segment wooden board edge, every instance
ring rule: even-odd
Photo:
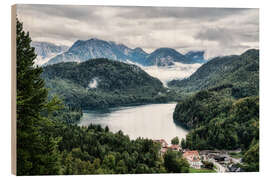
[[[11,8],[11,173],[14,175],[16,175],[17,159],[17,151],[16,142],[17,138],[16,133],[16,5],[12,5]]]

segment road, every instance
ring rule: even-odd
[[[217,172],[221,173],[225,173],[226,172],[226,168],[222,166],[222,165],[218,163],[213,159],[209,160],[211,159],[208,160],[213,163],[216,167],[217,168]]]

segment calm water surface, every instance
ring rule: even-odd
[[[155,139],[165,139],[169,144],[173,137],[178,136],[180,140],[185,137],[188,132],[187,130],[180,126],[175,124],[173,120],[173,112],[176,105],[174,102],[170,104],[155,104],[135,106],[123,107],[112,108],[108,110],[104,111],[84,111],[83,116],[79,124],[81,126],[87,126],[91,124],[99,124],[103,127],[108,126],[111,131],[114,132],[121,130],[126,134],[132,139],[136,139],[137,137],[141,137]]]

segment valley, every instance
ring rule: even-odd
[[[81,126],[100,125],[104,128],[108,127],[112,132],[124,131],[131,139],[139,138],[164,139],[168,142],[175,137],[181,138],[181,149],[202,150],[209,150],[222,149],[231,150],[240,149],[247,153],[258,141],[258,50],[249,50],[241,55],[220,57],[215,58],[204,64],[183,64],[174,61],[174,65],[167,64],[152,66],[144,66],[136,64],[102,58],[92,59],[82,62],[70,62],[60,63],[44,66],[42,76],[45,80],[47,86],[50,90],[49,97],[58,96],[73,113],[81,112],[80,118],[69,122],[77,123]],[[243,158],[244,162],[235,169],[241,168],[242,171],[249,168],[248,161]],[[166,108],[170,103],[159,107],[158,103],[168,103],[173,101],[179,103],[170,105],[170,113]],[[152,107],[148,113],[144,112],[144,108]],[[243,122],[242,114],[246,114]],[[166,117],[161,114],[155,112],[165,113]],[[183,79],[174,81],[169,79]],[[218,164],[219,169],[224,167]],[[242,108],[247,109],[241,112]],[[165,72],[171,70],[171,73]],[[152,129],[147,131],[144,129]]]
[[[259,74],[260,66],[259,33],[259,8],[222,8],[123,6],[94,6],[17,4],[13,6],[13,30],[12,47],[16,46],[13,67],[14,86],[16,90],[14,101],[14,125],[16,129],[14,138],[16,175],[75,175],[98,174],[139,174],[168,173],[255,172],[260,171],[260,97]]]

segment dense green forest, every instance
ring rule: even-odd
[[[168,159],[163,159],[159,154],[160,144],[152,142],[152,140],[139,138],[135,140],[130,140],[128,136],[124,135],[122,131],[115,133],[110,132],[108,128],[103,129],[98,125],[91,125],[86,128],[82,128],[75,125],[64,125],[58,127],[53,130],[53,134],[57,136],[61,136],[62,138],[58,145],[59,150],[61,157],[61,165],[59,168],[59,174],[102,174],[145,173],[156,173],[179,172],[188,172],[189,166],[186,161],[187,160],[182,159],[180,152],[177,156],[172,152],[168,152],[165,157],[174,155]]]
[[[182,140],[181,144],[183,148],[196,149],[202,150],[207,149],[241,149],[245,154],[243,160],[246,164],[243,168],[247,170],[258,171],[259,169],[259,100],[258,96],[251,96],[233,101],[225,99],[217,99],[215,94],[207,91],[203,91],[188,99],[178,104],[174,113],[174,119],[181,122],[191,129],[185,140]],[[250,161],[247,159],[255,159],[256,161]]]
[[[159,80],[150,76],[140,68],[137,66],[123,63],[106,59],[94,59],[78,64],[74,62],[65,63],[61,63],[44,67],[44,71],[42,75],[46,83],[46,87],[50,89],[49,93],[50,97],[56,95],[60,98],[68,105],[77,107],[79,106],[85,109],[103,108],[122,105],[152,103],[158,103],[171,101],[176,97],[175,93],[171,92],[166,88],[162,84]]]
[[[91,125],[88,127],[80,127],[72,124],[80,119],[82,114],[81,107],[74,103],[68,103],[66,98],[63,104],[60,99],[53,94],[49,94],[48,90],[45,86],[44,74],[42,76],[43,69],[39,67],[35,67],[33,62],[36,57],[34,50],[30,45],[31,41],[29,34],[24,32],[22,23],[17,20],[16,32],[17,58],[17,175],[42,175],[65,174],[93,174],[136,173],[177,173],[189,171],[189,165],[186,160],[182,158],[182,153],[169,151],[163,157],[159,155],[160,144],[148,139],[139,138],[135,140],[131,140],[120,131],[116,133],[110,132],[108,127],[104,128],[98,125]],[[116,63],[116,66],[123,66],[134,69],[135,82],[131,80],[125,71],[121,72],[126,83],[130,84],[130,91],[134,88],[139,91],[144,91],[144,89],[139,90],[138,85],[142,85],[148,93],[165,91],[159,80],[152,78],[134,66],[129,66]],[[49,71],[48,76],[63,77],[70,75],[67,87],[71,82],[87,90],[87,82],[80,76],[76,77],[74,73],[58,71],[62,74],[54,74],[56,71]],[[104,89],[104,93],[110,90],[105,90],[108,86],[112,91],[117,90],[121,91],[124,87],[120,84],[114,85],[115,81],[104,81],[101,85]],[[97,64],[103,63],[113,69],[115,64],[107,60],[101,59],[92,62]],[[56,66],[77,66],[73,62]],[[106,74],[108,69],[104,69],[99,78],[103,80],[102,73]],[[87,62],[82,65],[88,69],[87,65],[91,65],[91,63]],[[150,87],[147,81],[150,81],[154,85]],[[107,78],[115,78],[113,75]],[[63,98],[61,94],[56,94]],[[138,75],[143,74],[145,77]],[[62,90],[68,90],[68,88]]]
[[[240,149],[244,152],[243,167],[245,171],[259,171],[259,50],[249,50],[239,56],[228,56],[215,58],[202,66],[189,78],[181,81],[173,81],[169,83],[183,93],[190,93],[186,97],[179,102],[176,107],[173,116],[174,120],[191,130],[185,140],[181,140],[182,147],[192,149]]]
[[[200,92],[200,96],[203,100],[198,100],[199,95],[193,97],[178,104],[174,113],[174,119],[180,122],[193,130],[187,135],[186,143],[186,147],[193,149],[235,149],[239,148],[243,149],[247,149],[252,141],[253,140],[259,140],[259,98],[256,96],[244,98],[233,101],[220,100],[214,99],[214,95],[206,91]],[[202,97],[204,92],[205,97]]]

